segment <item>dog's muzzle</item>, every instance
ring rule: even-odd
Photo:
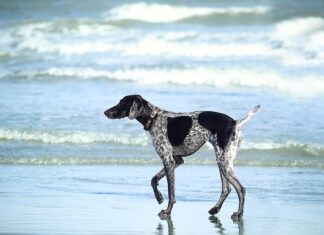
[[[115,112],[113,112],[113,111],[109,109],[105,111],[104,114],[110,119],[115,119],[116,118],[115,116]]]

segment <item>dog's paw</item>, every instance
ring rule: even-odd
[[[162,196],[161,198],[157,200],[159,204],[162,204],[164,200]]]
[[[164,199],[160,191],[156,191],[158,192],[154,192],[156,199],[159,204],[162,204],[164,200]]]
[[[157,192],[159,193],[156,195],[156,198],[159,204],[162,204],[164,200],[163,196],[162,196],[161,192]]]
[[[168,212],[165,210],[161,210],[161,211],[158,215],[160,218],[161,219],[163,220],[168,219],[171,217],[170,212]]]
[[[218,213],[220,210],[220,208],[218,207],[214,207],[212,208],[207,212],[211,215],[214,215]]]
[[[231,217],[231,218],[234,222],[238,221],[242,218],[243,214],[243,212],[234,212]]]

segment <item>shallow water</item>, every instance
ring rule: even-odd
[[[159,166],[124,166],[112,165],[110,166],[1,166],[0,173],[0,232],[5,233],[45,234],[69,233],[86,234],[192,234],[202,233],[235,234],[274,234],[278,233],[291,234],[321,234],[324,228],[322,222],[322,216],[324,197],[323,186],[324,182],[323,171],[314,169],[296,168],[274,168],[238,167],[235,173],[247,190],[245,213],[242,221],[234,223],[230,218],[232,212],[237,209],[238,201],[234,190],[224,204],[221,213],[216,217],[210,217],[207,212],[214,204],[218,198],[221,190],[221,185],[216,166],[180,166],[176,172],[176,192],[177,202],[174,207],[172,216],[170,221],[163,221],[158,218],[157,213],[166,206],[166,201],[160,207],[155,200],[150,184],[151,177],[159,170]],[[167,192],[165,178],[159,186],[165,197]]]

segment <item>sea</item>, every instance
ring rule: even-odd
[[[163,1],[139,0],[29,0],[0,0],[0,234],[245,234],[302,234],[323,234],[324,156],[324,0],[167,0]],[[104,114],[105,110],[117,104],[121,98],[130,94],[139,94],[148,101],[162,109],[178,112],[213,111],[224,113],[235,119],[243,118],[255,105],[261,104],[261,111],[243,127],[243,141],[235,162],[236,175],[247,190],[245,213],[243,223],[233,224],[229,217],[239,204],[234,189],[225,203],[219,217],[208,217],[207,211],[213,206],[221,191],[221,187],[213,147],[208,143],[192,156],[184,159],[185,164],[176,171],[176,196],[178,201],[173,211],[173,221],[159,221],[157,215],[160,210],[151,191],[150,178],[162,167],[148,134],[138,122],[129,119],[109,120]],[[161,180],[161,191],[167,199],[166,181]]]
[[[236,119],[242,118],[258,103],[263,110],[247,124],[243,131],[245,137],[237,161],[237,165],[262,166],[278,166],[324,168],[324,108],[324,2],[320,0],[303,1],[295,0],[194,1],[109,1],[105,0],[87,1],[72,1],[50,0],[44,1],[2,0],[0,7],[0,164],[56,165],[77,164],[151,164],[160,163],[148,135],[136,121],[126,120],[108,120],[102,113],[108,108],[118,103],[125,95],[138,94],[162,109],[182,112],[208,110],[225,113]],[[193,164],[216,164],[212,147],[208,144],[187,161]]]

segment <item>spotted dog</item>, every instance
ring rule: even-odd
[[[144,99],[139,95],[131,95],[123,97],[117,105],[105,111],[105,115],[110,119],[118,119],[126,117],[131,119],[135,119],[143,125],[144,129],[149,132],[154,146],[163,163],[163,168],[152,178],[151,183],[156,199],[160,205],[163,201],[163,197],[161,193],[157,188],[159,180],[166,176],[168,185],[168,194],[169,200],[167,208],[159,213],[160,218],[167,218],[171,213],[175,199],[175,188],[174,184],[176,167],[184,163],[183,158],[194,153],[208,141],[214,146],[222,184],[222,190],[221,195],[216,205],[209,210],[209,214],[213,215],[219,212],[223,203],[231,191],[230,184],[234,187],[238,195],[239,201],[238,211],[232,214],[232,219],[235,220],[241,218],[243,214],[245,195],[245,189],[234,175],[233,163],[242,139],[241,127],[245,123],[260,109],[259,105],[247,114],[247,116],[240,120],[235,120],[224,114],[216,112],[204,111],[181,113],[172,112],[163,110],[153,105]]]

